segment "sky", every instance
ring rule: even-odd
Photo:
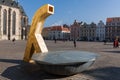
[[[38,9],[42,6],[46,4],[50,4],[54,6],[55,10],[55,13],[46,19],[44,26],[47,27],[54,25],[59,25],[66,24],[70,25],[73,24],[74,20],[77,20],[78,22],[83,21],[81,22],[85,22],[89,24],[92,22],[95,22],[97,24],[101,19],[104,23],[106,22],[106,18],[111,17],[120,17],[120,0],[19,0],[20,5],[22,5],[29,19],[29,24],[31,24],[31,21],[33,16],[37,9]]]

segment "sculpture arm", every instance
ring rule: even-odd
[[[43,39],[41,35],[43,27],[44,22],[47,17],[53,14],[54,14],[54,6],[50,5],[51,4],[47,4],[38,9],[33,17],[32,22],[30,29],[29,36],[28,34],[28,39],[25,51],[24,57],[24,61],[30,62],[29,61],[31,58],[33,54],[34,53],[38,53],[39,52],[44,53],[42,52],[47,52],[48,50]]]

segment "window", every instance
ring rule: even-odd
[[[15,4],[12,2],[11,5],[12,6]]]
[[[26,25],[26,18],[24,18],[24,25]]]
[[[5,0],[2,0],[2,3],[5,3]]]
[[[116,26],[120,26],[120,22],[116,24],[118,25]]]
[[[115,23],[112,23],[112,26],[115,26]]]
[[[7,11],[5,10],[3,10],[3,35],[6,35],[7,33]]]
[[[13,17],[12,26],[12,34],[15,35],[16,29],[15,31],[16,27],[16,13],[14,11],[12,17]]]
[[[1,5],[0,7],[0,35],[1,33]]]

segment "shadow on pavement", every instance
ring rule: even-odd
[[[53,75],[46,73],[39,68],[41,67],[35,64],[32,64],[26,63],[21,60],[13,60],[5,59],[7,60],[3,59],[0,59],[0,62],[7,62],[12,63],[16,63],[19,65],[9,67],[5,70],[4,71],[1,75],[3,77],[7,78],[11,80],[38,80],[53,79],[58,79],[63,78],[68,76],[61,76]]]
[[[87,71],[83,72],[83,74],[91,76],[95,78],[95,80],[120,80],[120,75],[119,77],[120,73],[120,67],[107,67],[103,68],[94,69]]]
[[[120,53],[120,51],[104,51],[102,52],[113,53]]]
[[[54,79],[58,79],[68,77],[66,76],[60,76],[48,74],[41,70],[40,68],[41,67],[35,64],[32,64],[26,63],[21,60],[7,60],[9,59],[5,60],[1,59],[0,61],[5,62],[17,63],[19,65],[9,67],[5,70],[4,71],[1,75],[3,77],[7,78],[11,80],[41,80],[52,79],[50,80]],[[91,69],[83,72],[81,73],[85,75],[92,76],[94,78],[96,79],[94,80],[120,80],[120,76],[119,78],[120,72],[120,67],[103,67],[105,68]]]
[[[10,63],[21,64],[22,62],[22,60],[18,60],[10,59],[0,59],[0,62]]]
[[[113,47],[113,43],[111,44],[112,43],[107,43],[103,45],[112,45]]]

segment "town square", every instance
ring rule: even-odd
[[[109,2],[102,0],[97,2],[93,0],[91,1],[63,1],[64,0],[58,1],[51,1],[45,0],[43,1],[41,0],[39,4],[37,1],[32,1],[27,4],[29,2],[17,0],[0,0],[0,80],[120,80],[119,73],[120,75],[120,58],[119,60],[120,54],[119,44],[120,38],[120,17],[118,9],[119,5],[119,0]],[[110,6],[116,3],[112,8]]]
[[[50,40],[46,41],[45,41],[49,51],[62,51],[67,50],[67,51],[71,50],[84,51],[93,52],[99,55],[96,60],[94,64],[89,68],[85,71],[81,73],[75,75],[69,76],[61,76],[53,75],[46,73],[45,72],[40,70],[37,65],[31,65],[27,64],[26,66],[22,66],[23,62],[23,58],[26,42],[27,41],[15,41],[14,43],[11,41],[0,41],[0,78],[2,80],[119,80],[120,78],[119,76],[120,72],[120,67],[119,69],[120,63],[120,59],[119,61],[120,53],[119,48],[113,48],[113,43],[109,42],[108,42],[105,46],[103,42],[86,42],[78,41],[76,46],[78,47],[74,48],[74,46],[73,41],[66,41],[68,42],[61,41],[57,41],[55,44],[54,41],[48,41]]]

